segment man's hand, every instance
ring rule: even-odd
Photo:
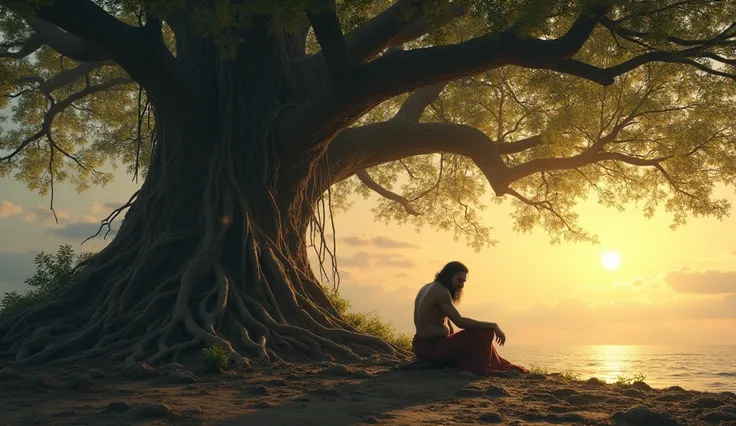
[[[494,330],[496,341],[498,345],[503,346],[505,342],[506,338],[505,333],[504,333],[497,324],[494,329]]]

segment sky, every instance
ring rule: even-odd
[[[449,260],[463,261],[470,269],[463,299],[457,307],[463,315],[476,319],[497,322],[507,335],[507,345],[647,344],[690,345],[736,344],[736,231],[736,219],[733,215],[721,221],[713,218],[693,219],[674,231],[669,228],[671,217],[662,211],[649,220],[632,204],[622,213],[599,205],[592,199],[579,205],[582,226],[598,235],[600,244],[566,243],[551,246],[548,235],[540,229],[526,235],[513,232],[509,203],[492,206],[490,190],[484,196],[490,206],[483,214],[485,223],[493,225],[492,237],[500,243],[477,253],[460,240],[454,241],[451,233],[424,229],[418,234],[414,228],[376,222],[370,211],[377,199],[356,197],[350,210],[335,217],[338,261],[341,274],[340,290],[356,311],[377,311],[401,332],[413,334],[412,313],[414,295]],[[93,234],[112,209],[123,204],[139,185],[121,170],[113,183],[78,194],[70,185],[57,185],[55,199],[58,225],[48,209],[49,196],[42,197],[9,178],[0,179],[0,293],[24,290],[23,280],[33,274],[33,256],[40,251],[55,252],[60,244],[70,244],[78,252],[101,249],[110,239],[96,238],[80,246],[83,239]],[[601,255],[611,249],[621,254],[621,268],[610,272],[601,265]],[[718,193],[736,204],[733,188],[720,188]]]

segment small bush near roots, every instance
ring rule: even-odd
[[[639,373],[631,376],[626,375],[622,375],[618,376],[615,385],[620,386],[630,386],[635,383],[640,382],[644,382],[647,377],[643,374]]]
[[[229,362],[230,356],[226,349],[219,345],[214,345],[202,349],[200,355],[200,359],[206,371],[210,373],[220,373],[225,370]]]
[[[547,369],[541,366],[535,364],[531,364],[529,369],[529,373],[534,374],[548,375],[549,374]]]
[[[581,378],[580,374],[572,372],[573,371],[565,371],[561,373],[560,374],[560,378],[565,381],[579,381],[582,379]]]
[[[395,346],[408,351],[411,350],[411,337],[406,334],[397,332],[394,326],[379,316],[377,312],[373,311],[369,312],[350,312],[351,303],[336,291],[331,289],[325,289],[328,297],[335,308],[343,317],[347,321],[360,331],[380,338],[385,341]]]
[[[28,288],[23,294],[15,291],[6,292],[0,300],[0,318],[6,317],[49,300],[53,295],[67,286],[71,279],[83,266],[82,262],[90,259],[94,253],[82,253],[76,257],[71,245],[61,245],[56,254],[47,254],[42,252],[34,257],[36,271],[33,276],[24,281]]]

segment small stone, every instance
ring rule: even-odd
[[[366,416],[368,417],[363,417],[363,422],[369,424],[379,424],[378,419],[377,419],[374,417]]]
[[[468,371],[461,371],[457,374],[461,377],[471,378],[475,378],[476,376],[477,375],[473,373]]]
[[[719,410],[717,411],[712,411],[704,413],[698,417],[699,419],[709,423],[713,423],[717,424],[721,422],[727,422],[736,421],[736,414],[728,411]]]
[[[107,412],[115,412],[119,413],[122,412],[127,411],[130,407],[128,403],[124,401],[111,401],[107,406],[105,410]]]
[[[335,358],[333,356],[329,354],[325,354],[322,359],[323,362],[329,362],[327,363],[335,362]]]
[[[203,413],[204,412],[200,409],[198,408],[194,408],[192,409],[188,409],[183,411],[182,414],[186,416],[193,416],[202,415]]]
[[[162,403],[148,403],[146,404],[138,404],[131,406],[129,410],[126,412],[126,416],[135,419],[144,419],[168,417],[174,415],[174,412],[166,405]]]
[[[669,386],[671,387],[664,388],[663,391],[668,392],[683,392],[685,391],[682,387],[678,386]]]
[[[95,383],[93,379],[89,374],[82,373],[74,376],[71,382],[71,386],[73,389],[84,390],[89,390],[95,388]]]
[[[282,379],[275,379],[270,381],[267,383],[271,386],[278,387],[286,386],[286,381]]]
[[[529,373],[526,375],[526,379],[533,380],[546,380],[546,376],[544,374],[536,373]]]
[[[267,396],[271,396],[272,394],[268,388],[262,385],[259,385],[252,389],[251,393],[256,395]]]
[[[342,364],[334,364],[326,369],[326,373],[334,375],[345,376],[349,376],[351,373],[350,369],[346,366]]]
[[[9,368],[4,368],[0,369],[0,381],[6,381],[22,379],[22,376],[14,370]]]
[[[622,391],[622,394],[629,397],[641,399],[641,398],[645,398],[645,394],[639,390],[633,388],[629,388]]]
[[[696,407],[703,408],[716,408],[725,404],[717,399],[710,397],[702,397],[696,399],[692,401],[692,405]]]
[[[253,408],[264,409],[272,408],[272,405],[267,401],[260,401],[258,402],[253,404],[252,406]]]
[[[578,394],[579,392],[573,389],[569,388],[558,388],[550,391],[550,394],[554,395],[556,397],[560,398],[569,397],[569,396]]]
[[[666,393],[653,398],[657,401],[672,402],[682,401],[686,400],[691,399],[691,396],[685,393]]]
[[[483,414],[479,417],[479,421],[485,423],[499,423],[503,421],[503,420],[500,414],[496,412],[489,412]]]
[[[592,386],[603,386],[607,383],[606,382],[600,379],[593,377],[586,381],[586,384]]]
[[[166,380],[167,383],[177,384],[194,383],[198,381],[196,377],[192,372],[188,371],[172,371],[167,375]]]
[[[643,381],[635,381],[631,386],[631,388],[648,391],[652,389],[648,384]]]
[[[500,397],[505,397],[510,395],[510,394],[504,387],[496,385],[490,385],[486,390],[485,392],[486,396],[495,398]]]
[[[153,376],[155,372],[153,368],[149,365],[142,362],[137,363],[133,364],[128,367],[124,369],[123,374],[126,378],[135,379],[144,379]]]
[[[468,386],[457,390],[456,392],[456,396],[463,397],[471,397],[482,396],[485,392],[480,388],[472,386]]]
[[[678,422],[673,419],[669,414],[652,410],[648,407],[639,405],[631,408],[625,411],[621,411],[617,412],[612,415],[613,420],[617,423],[625,424],[631,426],[677,426]]]
[[[373,375],[372,373],[364,369],[360,369],[353,372],[353,375],[357,377],[364,378],[372,377]]]

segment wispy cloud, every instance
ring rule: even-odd
[[[0,201],[0,219],[2,219],[22,214],[23,210],[20,206],[13,203],[9,201]]]
[[[674,291],[682,293],[715,294],[736,294],[736,270],[730,271],[708,270],[699,271],[685,268],[677,271],[670,271],[665,275],[664,280]]]
[[[340,239],[345,243],[352,246],[374,246],[384,248],[407,248],[416,249],[421,247],[417,245],[409,242],[385,236],[377,236],[370,238],[363,235],[353,235]]]
[[[61,209],[55,209],[52,211],[48,206],[38,205],[25,212],[24,220],[28,222],[35,223],[37,222],[49,224],[56,223],[56,219],[62,222],[70,219],[70,214],[67,210]],[[56,214],[56,218],[54,215],[54,210]]]
[[[394,268],[412,268],[416,266],[414,260],[405,257],[398,254],[372,254],[364,251],[360,251],[350,256],[338,257],[338,263],[340,267],[344,266],[348,267],[365,268],[379,268],[383,267]]]

